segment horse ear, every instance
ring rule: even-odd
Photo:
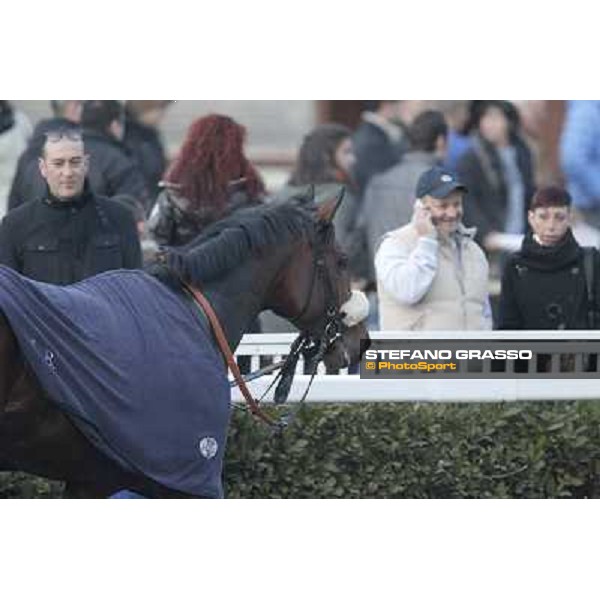
[[[338,195],[320,204],[318,208],[318,217],[319,221],[331,223],[337,211],[343,200],[345,193],[345,189],[346,188],[342,187]]]

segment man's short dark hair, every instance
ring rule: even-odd
[[[44,131],[44,142],[40,147],[40,156],[44,158],[46,145],[47,141],[57,141],[64,138],[76,141],[83,141],[82,136],[82,131],[79,125],[66,121],[59,126],[51,127]]]
[[[84,102],[83,107],[81,124],[84,128],[107,133],[111,124],[116,120],[123,120],[124,116],[124,107],[119,101],[113,100],[89,100]]]
[[[429,110],[421,113],[415,118],[408,130],[408,136],[410,140],[412,150],[418,150],[426,152],[432,152],[435,150],[437,141],[440,136],[446,138],[448,134],[448,126],[442,113],[438,111]]]

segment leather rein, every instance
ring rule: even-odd
[[[206,298],[199,290],[184,283],[184,288],[202,308],[210,323],[218,345],[223,356],[236,382],[248,405],[250,412],[256,416],[269,426],[276,426],[277,422],[263,411],[260,407],[257,400],[253,397],[242,376],[236,361],[230,348],[222,327],[217,316],[209,302]]]
[[[282,403],[287,398],[299,357],[301,353],[310,358],[312,364],[310,381],[301,400],[303,402],[309,391],[320,361],[328,349],[342,334],[343,322],[335,297],[335,291],[325,263],[325,249],[328,241],[326,236],[332,233],[332,227],[325,225],[322,230],[318,231],[313,261],[313,274],[306,302],[298,315],[289,320],[295,324],[305,315],[311,302],[316,280],[322,277],[326,299],[326,318],[320,335],[317,339],[310,332],[302,332],[293,343],[289,354],[281,366],[281,371],[263,395],[263,398],[275,383],[279,382],[275,395],[275,403]],[[275,420],[264,412],[250,391],[240,371],[216,313],[207,299],[199,290],[181,281],[185,291],[198,303],[208,318],[220,350],[246,402],[251,413],[271,427],[281,428],[290,424],[288,419]]]

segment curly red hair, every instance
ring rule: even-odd
[[[189,200],[193,208],[210,207],[221,213],[225,211],[232,183],[242,178],[244,187],[250,199],[255,200],[261,197],[265,191],[264,185],[256,170],[244,155],[243,147],[246,134],[245,128],[229,117],[212,113],[195,121],[190,127],[180,152],[166,175],[167,182],[177,185],[182,196]]]

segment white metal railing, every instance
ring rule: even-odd
[[[349,375],[346,370],[337,375],[326,375],[322,364],[307,398],[308,402],[350,403],[371,402],[480,402],[600,399],[600,379],[491,379],[371,380],[362,379],[357,375]],[[576,330],[562,331],[469,331],[369,332],[373,340],[400,339],[472,339],[504,341],[517,340],[537,341],[550,340],[572,341],[579,340],[600,340],[600,331]],[[250,356],[251,370],[257,370],[261,365],[261,356],[275,361],[286,355],[296,334],[281,334],[246,334],[236,352],[236,356]],[[297,401],[302,397],[310,376],[303,375],[303,365],[300,361],[288,401]],[[248,383],[255,397],[260,397],[273,380],[273,374]],[[244,401],[238,389],[234,387],[231,398],[236,402]],[[270,395],[264,401],[271,401]]]

